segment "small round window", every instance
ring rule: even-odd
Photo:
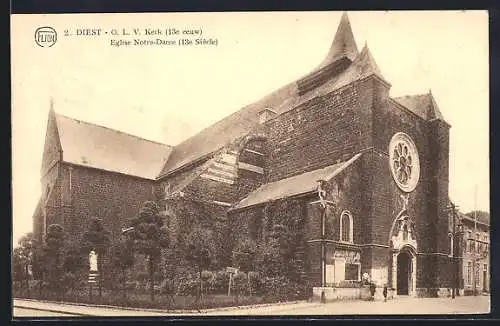
[[[389,147],[390,166],[393,178],[400,189],[406,192],[410,192],[414,190],[419,180],[420,170],[420,166],[417,148],[411,138],[406,134],[401,132],[395,134],[391,139]]]

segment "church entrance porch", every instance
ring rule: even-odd
[[[416,255],[410,247],[406,246],[403,248],[393,253],[393,258],[392,273],[392,287],[394,288],[397,295],[405,295],[416,296]]]

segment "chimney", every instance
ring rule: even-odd
[[[276,116],[277,114],[275,111],[270,108],[266,108],[260,111],[259,112],[259,123],[262,124],[268,121]]]

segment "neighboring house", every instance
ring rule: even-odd
[[[488,217],[482,214],[478,215],[476,219],[470,214],[465,215],[460,213],[460,217],[463,225],[462,261],[463,287],[465,294],[473,294],[475,289],[475,293],[490,292],[490,222]]]
[[[274,217],[283,215],[276,206],[287,202],[286,213],[303,221],[302,236],[294,259],[303,263],[303,274],[314,286],[339,284],[347,280],[358,280],[366,271],[379,286],[387,282],[400,295],[430,296],[447,294],[453,283],[453,264],[448,255],[447,214],[449,173],[449,125],[444,119],[431,93],[393,98],[389,94],[391,84],[386,80],[366,44],[359,52],[348,17],[344,13],[326,59],[311,72],[225,118],[174,147],[147,141],[115,131],[50,113],[42,172],[43,194],[35,221],[35,232],[40,235],[49,223],[62,223],[70,234],[78,237],[87,218],[91,216],[103,217],[116,236],[128,217],[134,216],[143,200],[154,199],[168,212],[170,227],[185,233],[196,223],[213,228],[220,222],[228,227],[224,258],[228,258],[234,245],[242,238],[249,237],[258,242],[265,241],[266,230],[272,227]],[[326,202],[328,206],[325,221],[326,249],[324,261],[321,254],[321,204]],[[318,190],[319,180],[322,186],[321,199]]]

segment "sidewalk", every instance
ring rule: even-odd
[[[185,311],[176,311],[160,310],[125,308],[109,306],[83,305],[54,302],[42,302],[30,300],[14,299],[14,307],[39,310],[61,313],[75,314],[79,316],[126,317],[161,316],[165,317],[198,316],[254,316],[258,315],[265,316],[308,315],[327,316],[344,315],[425,315],[448,314],[461,314],[468,315],[490,313],[490,296],[468,296],[454,298],[422,298],[400,297],[385,302],[381,300],[371,301],[340,301],[323,304],[310,302],[279,303],[262,305],[208,309],[199,312],[195,310]]]
[[[21,308],[39,310],[61,313],[68,313],[83,316],[145,316],[192,315],[209,314],[213,312],[230,314],[243,310],[266,308],[270,308],[278,311],[280,306],[286,306],[287,311],[290,307],[299,308],[303,308],[312,304],[305,301],[301,301],[277,303],[261,304],[257,305],[229,307],[195,310],[182,310],[152,309],[125,307],[102,305],[95,305],[79,303],[34,300],[30,299],[14,299],[13,306],[17,308]]]

